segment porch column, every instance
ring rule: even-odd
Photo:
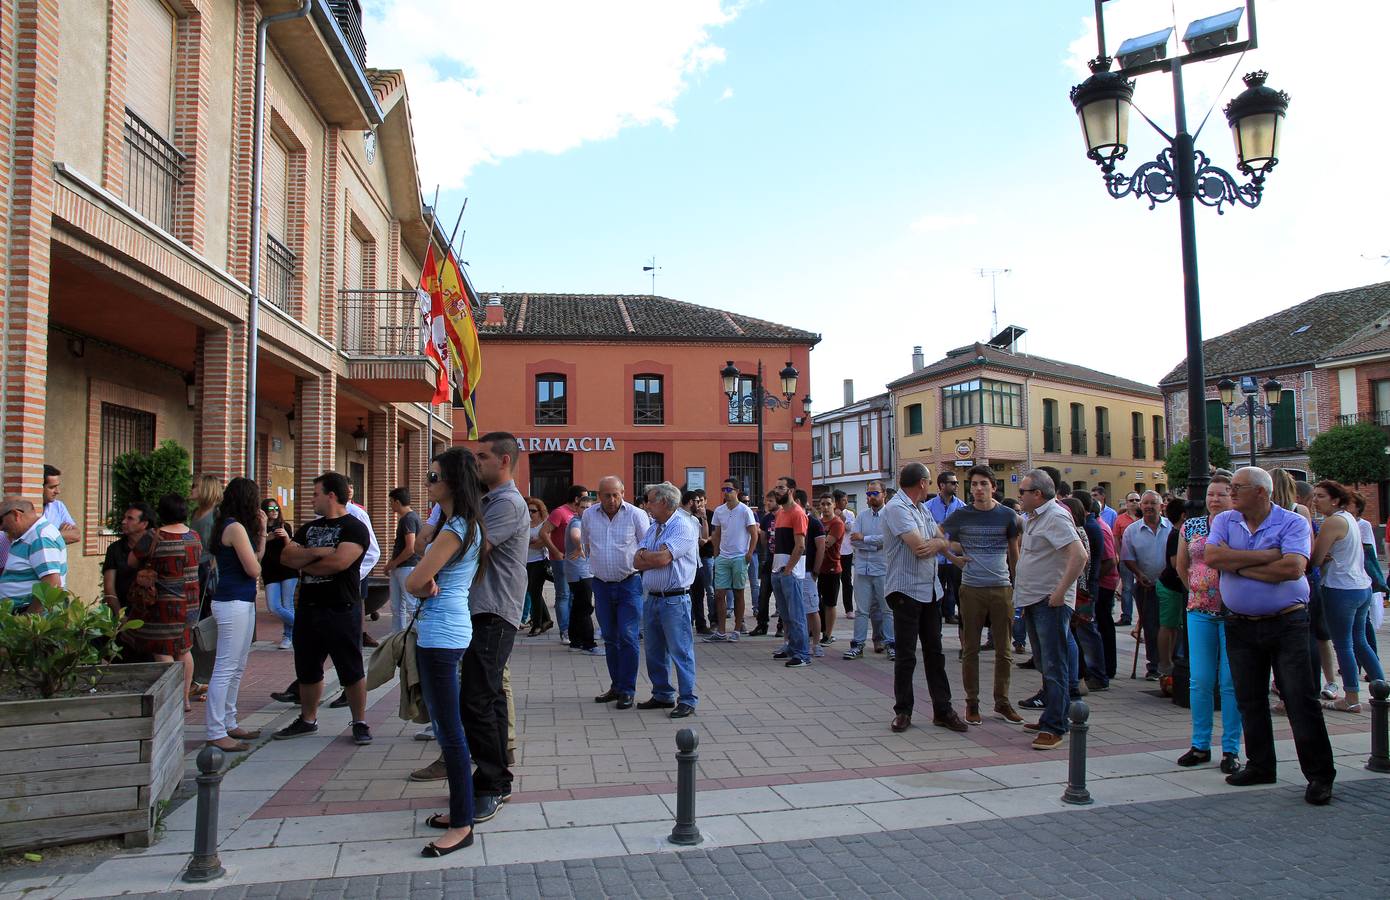
[[[389,492],[397,486],[401,487],[397,439],[399,428],[399,412],[394,406],[388,406],[384,412],[370,412],[368,416],[368,484],[371,496],[362,498],[371,518],[383,554],[379,568],[387,561],[395,531],[395,518],[390,511]]]
[[[228,328],[201,330],[195,352],[195,380],[200,413],[195,420],[195,473],[213,475],[223,482],[245,474],[245,433],[246,423],[245,380],[245,324],[237,324]]]
[[[312,506],[313,482],[316,477],[333,468],[335,455],[336,375],[330,371],[315,378],[298,378],[296,389],[296,416],[297,434],[295,446],[296,488],[295,515],[297,525],[314,519]]]
[[[403,480],[411,493],[413,507],[423,520],[428,516],[429,508],[426,474],[429,467],[430,456],[425,429],[415,428],[407,431],[407,457],[408,469],[403,475]]]

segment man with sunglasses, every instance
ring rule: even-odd
[[[868,508],[855,518],[854,530],[848,535],[853,549],[853,573],[860,600],[858,615],[854,619],[854,632],[850,646],[843,655],[844,660],[862,658],[871,625],[873,630],[874,653],[886,652],[890,661],[896,656],[892,613],[887,608],[884,590],[885,585],[886,565],[883,552],[884,540],[882,510],[885,503],[882,482],[872,481],[867,484],[865,495]]]
[[[752,511],[738,499],[737,482],[730,477],[724,481],[721,488],[723,501],[713,512],[711,543],[717,550],[713,573],[715,600],[713,623],[713,633],[705,638],[706,642],[737,641],[744,628],[745,616],[745,590],[748,585],[748,570],[756,547],[757,525]],[[726,635],[722,630],[728,607],[729,592],[734,594],[734,629]]]
[[[1123,547],[1123,533],[1127,527],[1142,518],[1140,507],[1141,494],[1135,490],[1126,494],[1124,510],[1117,514],[1111,526],[1116,546]],[[1121,566],[1121,618],[1117,624],[1121,626],[1131,626],[1134,598],[1134,575],[1127,567]]]
[[[953,564],[949,557],[943,553],[937,557],[938,576],[942,587],[942,601],[943,623],[959,625],[958,603],[962,574],[960,568]],[[966,506],[957,495],[959,483],[958,478],[954,471],[948,470],[940,473],[937,478],[937,495],[927,501],[926,508],[937,523],[943,523],[953,514]]]
[[[0,502],[0,525],[11,543],[0,579],[0,600],[8,599],[14,601],[13,613],[35,611],[32,593],[34,585],[41,581],[55,587],[64,587],[67,575],[66,544],[61,533],[29,500],[17,497],[8,497]]]

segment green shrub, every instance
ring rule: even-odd
[[[101,678],[101,668],[114,661],[120,654],[119,635],[142,626],[144,622],[126,619],[123,612],[118,618],[105,603],[89,606],[70,591],[41,582],[33,588],[33,596],[43,609],[27,614],[13,614],[14,600],[0,601],[0,679],[37,692],[44,698],[73,692],[81,685],[91,687]]]
[[[112,477],[112,507],[106,514],[107,526],[118,532],[125,511],[134,502],[146,502],[153,508],[164,495],[171,494],[188,497],[192,486],[191,456],[187,450],[173,440],[165,440],[150,454],[131,452],[117,457],[113,464]]]

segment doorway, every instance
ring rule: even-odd
[[[529,454],[530,482],[530,494],[544,501],[547,507],[552,510],[566,502],[568,489],[573,485],[573,460],[571,454],[562,452],[535,452]]]

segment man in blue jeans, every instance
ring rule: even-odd
[[[646,513],[624,500],[625,485],[618,476],[607,476],[599,482],[599,505],[590,506],[582,515],[581,530],[585,554],[592,570],[595,613],[605,644],[605,657],[611,681],[609,690],[593,699],[600,703],[617,701],[617,709],[633,708],[639,657],[639,631],[642,601],[642,583],[632,562],[650,523]]]
[[[811,652],[806,614],[808,603],[814,603],[818,611],[819,601],[818,594],[809,600],[803,597],[803,583],[806,569],[805,558],[808,521],[805,511],[795,500],[791,489],[781,480],[774,490],[779,507],[773,522],[772,545],[772,581],[779,620],[784,629],[786,641],[773,655],[773,659],[785,659],[787,668],[800,668],[810,665]]]
[[[1070,511],[1054,502],[1055,485],[1048,473],[1035,469],[1024,476],[1020,486],[1020,505],[1025,517],[1020,555],[1015,569],[1014,604],[1023,610],[1029,636],[1039,655],[1038,668],[1044,679],[1044,705],[1040,721],[1023,725],[1026,730],[1036,732],[1032,747],[1040,751],[1058,748],[1069,729],[1067,716],[1070,674],[1068,638],[1070,620],[1076,604],[1076,582],[1087,563],[1087,553]]]
[[[670,718],[677,719],[692,715],[698,702],[695,691],[696,675],[689,592],[699,561],[700,523],[681,508],[681,493],[672,483],[664,482],[646,487],[646,508],[652,520],[633,559],[634,568],[640,572],[646,598],[643,614],[647,669],[652,685],[652,697],[636,705],[639,710],[671,709]],[[670,670],[674,663],[680,695],[670,684]]]

